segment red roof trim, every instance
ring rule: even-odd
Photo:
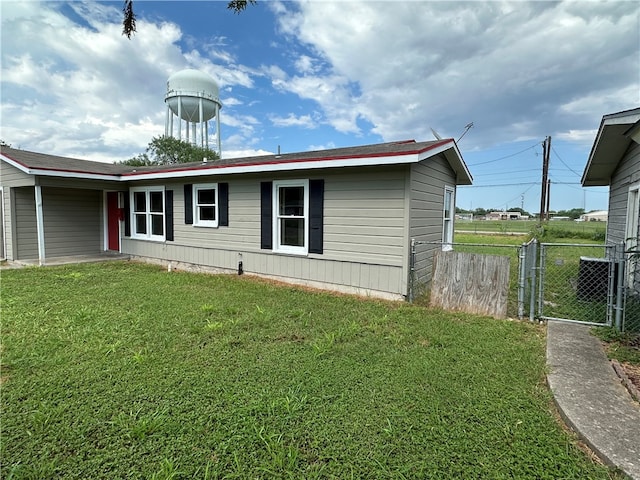
[[[290,164],[312,162],[320,162],[338,160],[343,160],[365,158],[373,158],[393,156],[416,155],[439,147],[453,141],[450,139],[446,139],[420,149],[398,152],[389,152],[370,154],[332,156],[301,159],[270,160],[270,161],[246,163],[239,163],[224,165],[216,165],[214,160],[210,164],[181,168],[157,170],[149,170],[125,173],[121,175],[126,177],[131,176],[176,172],[219,169],[224,168],[251,167],[269,165]],[[404,142],[397,143],[415,143],[414,139]]]
[[[66,169],[46,167],[31,167],[5,153],[1,154],[27,170],[61,172],[91,175],[116,178],[127,177],[133,177],[141,175],[146,175],[172,173],[202,170],[214,170],[226,168],[251,167],[271,165],[323,162],[327,161],[360,159],[384,157],[414,155],[438,148],[448,143],[452,143],[453,139],[445,139],[426,146],[425,148],[406,151],[393,151],[378,153],[354,155],[342,155],[321,157],[297,158],[278,160],[272,160],[260,162],[250,162],[221,165],[216,165],[214,160],[210,164],[187,167],[179,167],[172,169],[149,170],[118,173],[104,173],[86,170]],[[416,143],[415,140],[408,140],[393,143],[403,145],[412,143]]]

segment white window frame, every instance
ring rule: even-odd
[[[443,196],[443,211],[442,244],[442,251],[448,251],[453,250],[454,221],[455,215],[455,188],[445,184]],[[450,195],[450,211],[448,212],[446,208],[447,204],[447,196]],[[449,215],[447,218],[447,212]]]
[[[194,226],[203,227],[218,227],[219,219],[219,198],[218,183],[210,183],[208,184],[193,184],[193,214]],[[200,219],[200,211],[198,207],[203,206],[211,206],[211,204],[198,204],[198,190],[208,190],[213,189],[215,193],[214,205],[215,215],[215,220],[212,221]]]
[[[273,252],[301,255],[308,255],[309,237],[309,182],[307,178],[306,180],[282,180],[273,182],[273,241]],[[282,187],[304,187],[304,196],[303,217],[298,216],[292,217],[280,215],[279,200],[279,189]],[[304,218],[304,246],[300,246],[281,245],[281,218]]]
[[[631,186],[629,189],[627,204],[625,228],[625,235],[624,242],[626,250],[636,252],[640,247],[640,239],[638,239],[640,227],[640,182]],[[627,284],[633,288],[638,276],[637,268],[638,262],[630,262],[627,274]]]
[[[154,186],[152,187],[132,187],[130,190],[130,211],[131,233],[131,238],[144,240],[161,241],[165,241],[166,237],[166,221],[165,186]],[[158,216],[159,213],[150,211],[150,194],[160,192],[162,196],[162,219],[163,235],[152,235],[152,216]],[[135,212],[135,192],[145,192],[145,204],[146,234],[140,234],[136,232],[136,214],[141,214],[142,212]]]
[[[625,231],[625,245],[626,249],[636,248],[640,247],[638,243],[638,235],[640,218],[640,183],[632,185],[629,189],[626,214]]]

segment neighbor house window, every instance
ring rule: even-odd
[[[218,191],[217,184],[205,184],[201,185],[194,185],[194,198],[193,207],[194,211],[193,215],[194,221],[194,225],[208,227],[218,227]]]
[[[131,189],[132,219],[132,238],[156,240],[161,241],[165,241],[165,216],[164,187],[141,187]]]
[[[446,186],[444,190],[443,222],[443,235],[442,233],[443,250],[451,250],[453,241],[453,229],[455,209],[454,194],[454,190],[452,187]]]
[[[299,180],[291,181],[273,181],[273,220],[274,250],[285,253],[308,254],[309,190],[309,180]]]

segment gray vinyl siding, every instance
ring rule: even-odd
[[[446,160],[441,156],[437,156],[413,165],[411,171],[409,237],[421,242],[442,242],[443,226],[444,192],[446,186],[453,188],[455,200],[456,176]],[[433,257],[435,250],[441,248],[439,245],[427,245],[418,245],[415,266],[416,284],[428,289],[433,267]]]
[[[0,182],[3,187],[13,187],[35,185],[35,176],[27,174],[15,167],[9,164],[4,161],[0,161]]]
[[[15,248],[14,259],[20,260],[33,259],[38,259],[37,223],[36,222],[35,197],[35,192],[33,187],[19,187],[17,188],[12,188],[14,207],[12,217],[15,232],[13,234]]]
[[[103,250],[102,192],[97,190],[90,190],[42,187],[45,248],[45,258],[72,255],[87,255],[99,253]]]
[[[629,187],[634,184],[640,182],[640,145],[632,141],[629,149],[613,174],[611,180],[609,196],[609,209],[607,229],[607,243],[622,243],[625,239],[625,230],[627,215],[627,210],[629,191]]]
[[[229,226],[216,228],[198,227],[184,224],[184,183],[165,183],[165,189],[174,191],[174,241],[165,243],[127,239],[123,240],[123,252],[133,255],[232,270],[236,270],[241,254],[245,272],[303,281],[311,284],[338,285],[351,290],[367,290],[402,295],[406,293],[406,271],[404,263],[406,244],[405,221],[407,199],[405,185],[407,181],[408,167],[380,167],[318,171],[311,172],[277,173],[273,177],[255,176],[208,178],[188,180],[191,184],[221,182],[229,182]],[[279,254],[260,249],[260,181],[292,179],[324,178],[324,254],[310,254],[304,257]]]

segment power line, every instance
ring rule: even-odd
[[[533,145],[524,149],[521,151],[508,155],[495,159],[478,163],[473,164],[469,164],[469,167],[473,167],[486,164],[495,162],[509,158],[513,157],[520,154],[539,146],[540,142],[538,142]]]
[[[581,174],[572,169],[559,155],[553,147],[551,148],[553,152],[563,165],[572,172],[580,177],[581,177]]]
[[[496,187],[500,187],[523,186],[531,186],[540,185],[540,181],[536,182],[516,183],[497,184],[483,185],[460,185],[456,188],[477,188]]]

